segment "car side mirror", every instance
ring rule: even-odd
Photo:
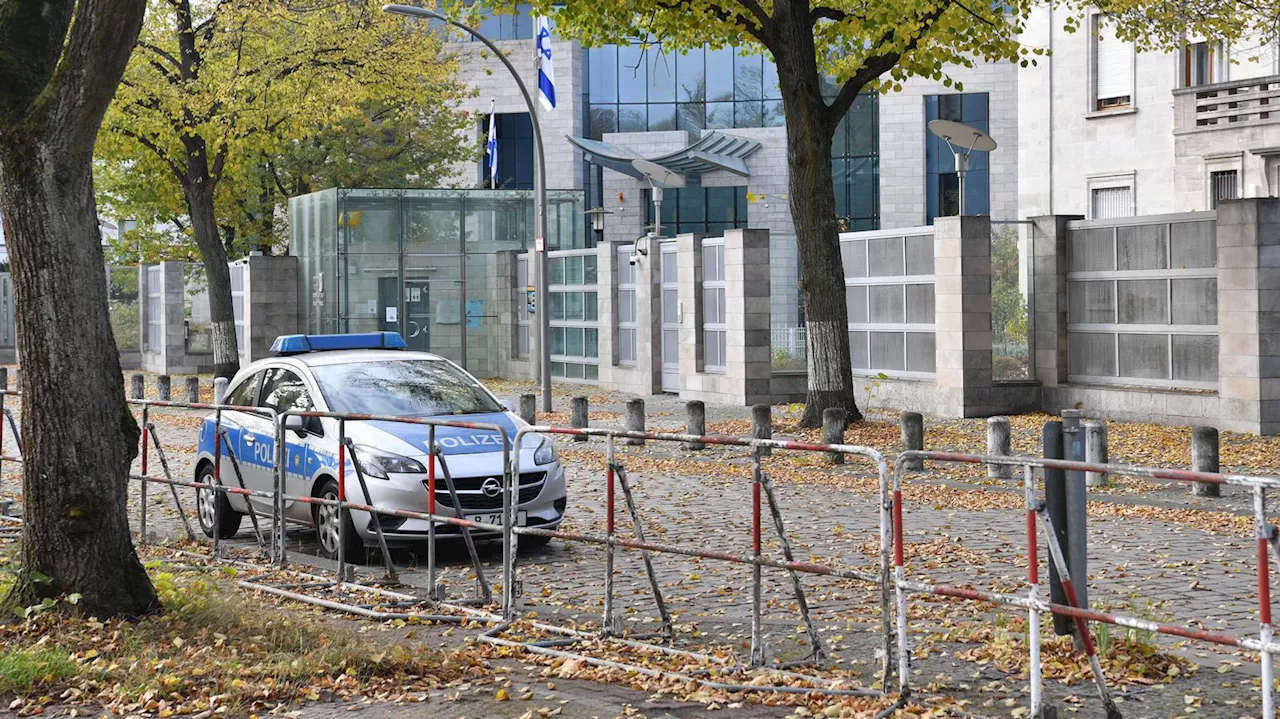
[[[306,425],[306,418],[298,415],[286,415],[284,421],[284,426],[286,430],[293,431],[298,437],[305,437],[308,433]]]
[[[509,412],[514,412],[515,410],[513,404],[509,401],[505,400],[501,400],[500,403],[505,410]]]

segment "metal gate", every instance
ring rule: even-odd
[[[679,324],[680,320],[678,290],[677,248],[675,242],[665,242],[660,245],[659,273],[661,308],[661,338],[662,370],[661,387],[664,392],[678,393],[681,389],[679,361]]]

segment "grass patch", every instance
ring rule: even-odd
[[[209,711],[260,713],[322,699],[371,697],[407,701],[424,700],[426,692],[468,678],[472,680],[490,674],[487,667],[462,655],[445,652],[379,632],[358,633],[345,623],[307,610],[289,609],[233,587],[234,570],[176,573],[151,565],[152,578],[164,606],[163,614],[134,623],[67,616],[52,612],[0,628],[0,644],[8,649],[0,657],[0,695],[21,698],[19,714],[33,714],[54,695],[59,703],[91,702],[117,714],[153,713],[161,716]]]
[[[35,690],[75,676],[79,670],[79,666],[71,660],[67,650],[54,647],[24,649],[8,649],[0,653],[0,695],[15,694],[26,694]]]

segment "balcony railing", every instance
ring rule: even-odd
[[[1280,76],[1264,77],[1178,89],[1174,91],[1177,123],[1174,132],[1182,133],[1225,129],[1280,122]]]

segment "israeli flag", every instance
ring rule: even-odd
[[[543,109],[549,112],[556,107],[556,97],[552,55],[550,22],[548,17],[538,16],[535,27],[537,47],[538,93]]]
[[[496,178],[498,170],[498,155],[496,131],[496,101],[491,101],[491,108],[489,120],[489,127],[487,143],[487,153],[490,173],[491,187],[496,189]]]

